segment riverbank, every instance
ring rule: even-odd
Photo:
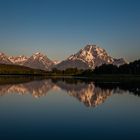
[[[35,80],[43,80],[48,79],[57,80],[55,81],[60,80],[66,80],[71,82],[76,79],[77,80],[82,81],[89,82],[91,81],[97,83],[127,83],[131,84],[136,83],[140,83],[140,75],[98,75],[88,76],[90,77],[86,76],[70,75],[24,75],[16,74],[18,75],[13,74],[15,75],[11,75],[7,74],[9,75],[0,75],[0,85],[2,84],[19,83],[29,82]]]

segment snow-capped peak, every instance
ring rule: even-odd
[[[110,63],[114,60],[109,56],[105,50],[101,48],[96,45],[88,45],[86,46],[77,53],[72,55],[69,58],[68,56],[68,60],[80,60],[86,63],[88,63],[89,67],[93,68],[97,66],[95,65],[100,65],[105,62]]]
[[[52,62],[56,65],[60,63],[62,61],[55,60]]]
[[[4,56],[5,54],[2,52],[0,52],[0,56]]]
[[[0,58],[8,58],[6,54],[2,52],[0,52]]]
[[[37,52],[32,55],[36,56],[39,56],[44,55],[40,52]]]
[[[113,64],[119,66],[126,63],[127,62],[123,59],[115,59],[109,55],[108,54],[105,49],[103,49],[96,45],[86,45],[85,47],[78,52],[69,56],[68,58],[57,65],[56,68],[61,69],[73,68],[84,69],[93,69],[97,66],[101,66],[103,64]]]
[[[79,58],[82,59],[86,59],[88,61],[93,60],[95,54],[96,55],[101,55],[106,51],[100,48],[95,45],[88,45],[84,48],[82,49],[77,53],[72,55],[67,59],[75,59]]]
[[[53,65],[54,65],[53,61],[48,58],[47,55],[45,55],[39,52],[35,53],[24,63],[24,65],[29,67],[38,69],[47,70]]]
[[[24,64],[27,60],[29,58],[23,55],[19,55],[21,56],[10,56],[9,59],[12,63],[16,64],[23,65],[23,62]]]
[[[12,64],[12,63],[8,58],[3,52],[0,52],[0,63],[3,64]]]
[[[40,60],[44,58],[44,57],[48,57],[47,56],[39,52],[34,53],[32,56],[34,59],[39,59]]]
[[[39,52],[35,52],[37,53],[33,53],[37,55],[42,54]]]

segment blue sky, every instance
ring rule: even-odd
[[[107,50],[109,54],[115,57],[125,57],[127,60],[132,61],[140,58],[139,54],[140,54],[140,0],[0,0],[0,51],[7,53],[9,55],[17,55],[21,54],[30,55],[34,52],[41,52],[48,55],[49,58],[54,59],[62,60],[66,58],[66,57],[82,48],[87,44],[97,44],[101,47]]]

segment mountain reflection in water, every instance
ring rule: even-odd
[[[116,93],[122,94],[124,91],[128,91],[128,93],[140,96],[140,86],[138,85],[133,84],[127,85],[129,84],[110,83],[95,83],[92,81],[86,81],[77,79],[73,79],[67,78],[69,79],[61,78],[55,79],[36,80],[30,81],[22,81],[20,84],[19,81],[16,85],[16,83],[12,84],[13,83],[4,84],[0,84],[0,95],[3,96],[7,94],[19,94],[21,95],[32,94],[33,97],[38,98],[42,96],[47,96],[47,93],[50,91],[57,91],[62,90],[66,91],[68,95],[74,97],[81,102],[84,103],[85,106],[89,107],[93,107],[97,106],[101,104],[107,100],[107,98]]]

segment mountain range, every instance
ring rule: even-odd
[[[28,57],[23,55],[19,56],[7,56],[6,54],[2,53],[0,53],[0,64],[9,64],[20,65],[36,69],[47,70],[45,71],[50,70],[55,68],[60,70],[64,70],[68,68],[86,69],[93,69],[104,64],[112,64],[118,66],[128,63],[124,58],[121,58],[119,59],[111,57],[106,51],[106,50],[101,48],[96,45],[87,45],[82,49],[80,50],[76,53],[71,55],[67,58],[64,60],[60,62],[58,61],[54,61],[48,58],[47,55],[42,54],[38,52],[39,53],[34,53],[32,56]]]

